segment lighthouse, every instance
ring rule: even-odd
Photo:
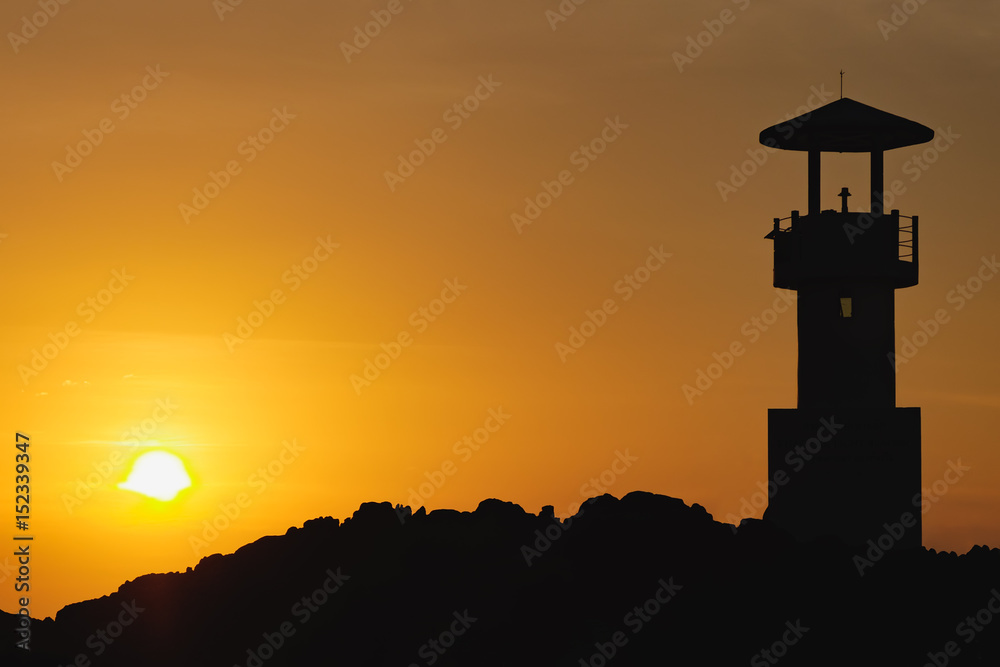
[[[797,292],[798,380],[797,408],[768,410],[768,473],[773,484],[764,518],[802,540],[832,536],[856,547],[870,541],[899,548],[921,546],[920,494],[921,452],[920,408],[896,406],[894,291],[917,285],[919,269],[918,217],[883,210],[883,152],[927,142],[935,137],[931,128],[844,97],[809,113],[765,129],[759,134],[762,145],[807,154],[807,211],[776,219],[766,238],[774,242],[773,286]],[[856,187],[825,188],[820,177],[822,152],[870,154],[870,189],[868,206],[850,206],[849,197],[865,194]],[[823,193],[840,199],[838,207],[823,209]]]

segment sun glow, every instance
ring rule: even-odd
[[[181,491],[191,486],[191,480],[183,461],[175,455],[164,451],[152,451],[143,454],[136,459],[127,480],[118,484],[118,488],[138,493],[165,502],[173,500]]]

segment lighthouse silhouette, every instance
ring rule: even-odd
[[[894,291],[918,284],[918,217],[883,210],[883,151],[929,142],[935,136],[931,128],[844,97],[806,114],[763,130],[759,142],[770,147],[807,153],[807,214],[792,210],[788,218],[775,218],[769,235],[774,247],[773,286],[797,291],[798,367],[798,397],[796,409],[768,409],[768,460],[771,499],[763,517],[801,540],[832,536],[857,547],[871,541],[903,548],[921,546],[921,444],[920,407],[896,407]],[[840,189],[840,209],[821,209],[821,152],[870,153],[870,210],[851,212],[848,207],[849,188]]]

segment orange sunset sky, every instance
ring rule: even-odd
[[[0,8],[3,151],[0,258],[4,291],[0,378],[8,504],[0,537],[11,542],[14,530],[14,433],[31,436],[32,616],[50,616],[67,603],[103,595],[143,573],[177,570],[318,516],[348,517],[366,500],[471,510],[485,497],[514,501],[535,514],[548,503],[566,517],[588,496],[646,490],[701,504],[720,521],[762,515],[758,485],[766,484],[766,410],[796,405],[796,319],[771,285],[771,220],[806,208],[805,154],[762,150],[759,130],[838,97],[841,68],[846,96],[934,128],[936,143],[890,151],[885,156],[886,185],[899,181],[892,207],[921,218],[921,284],[897,293],[897,347],[943,308],[947,319],[898,370],[897,405],[922,407],[924,486],[938,482],[952,460],[970,468],[923,515],[925,546],[963,552],[975,544],[1000,545],[1000,398],[997,335],[1000,282],[988,262],[1000,249],[995,210],[1000,6],[993,3],[820,2],[589,0],[581,4],[520,0],[283,1],[9,0]],[[156,448],[182,456],[194,484],[170,503],[117,488],[138,454]],[[823,208],[839,207],[840,187],[851,187],[853,210],[868,198],[868,156],[824,154]],[[683,391],[735,342],[744,352],[699,396]],[[10,556],[0,559],[0,608],[16,612]],[[607,305],[592,335],[570,354],[571,331]]]

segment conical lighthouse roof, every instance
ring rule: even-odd
[[[935,131],[921,124],[880,110],[848,98],[842,98],[807,113],[765,129],[760,134],[760,143],[781,149],[802,151],[815,150],[834,152],[870,152],[874,150],[886,150],[923,143],[933,139]]]

